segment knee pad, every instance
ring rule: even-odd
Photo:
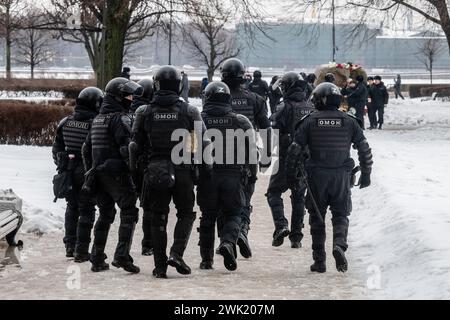
[[[151,215],[151,223],[153,228],[153,226],[158,227],[164,227],[167,225],[167,221],[168,215],[164,214],[158,213],[153,212]]]

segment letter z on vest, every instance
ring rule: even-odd
[[[328,119],[319,118],[318,120],[317,118],[317,126],[320,127],[338,128],[343,126],[342,118]]]
[[[153,120],[156,121],[169,121],[178,120],[178,113],[154,113],[153,116]]]

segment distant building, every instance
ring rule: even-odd
[[[251,36],[255,47],[251,48],[246,44],[250,42],[241,25],[237,25],[237,32],[242,49],[241,56],[245,61],[247,65],[263,68],[313,68],[318,65],[326,63],[332,60],[332,24],[278,24],[263,29],[267,36],[260,31]],[[446,39],[442,35],[408,31],[386,33],[386,30],[362,28],[356,37],[348,37],[355,26],[350,24],[337,24],[336,29],[336,45],[338,49],[336,55],[336,62],[351,62],[361,64],[368,68],[395,68],[424,69],[423,63],[418,60],[417,54],[420,43],[431,37],[437,38],[442,42],[443,50],[436,60],[434,68],[445,68],[450,69],[450,56]]]

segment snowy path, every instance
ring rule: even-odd
[[[304,248],[297,250],[292,249],[286,244],[279,248],[271,247],[273,224],[264,195],[268,180],[264,175],[259,179],[255,195],[253,221],[250,237],[255,255],[251,260],[238,259],[238,272],[231,273],[225,270],[220,256],[216,257],[215,271],[199,271],[198,234],[194,229],[185,258],[193,270],[193,275],[184,277],[171,270],[167,281],[153,279],[151,275],[153,263],[152,258],[139,256],[142,233],[138,227],[132,252],[142,270],[140,275],[129,275],[119,270],[113,269],[106,273],[94,274],[89,271],[89,264],[78,265],[64,258],[62,239],[63,203],[52,204],[51,199],[51,178],[53,171],[49,148],[0,146],[0,188],[12,187],[25,201],[26,222],[23,229],[28,232],[39,230],[46,233],[42,238],[30,233],[21,235],[26,247],[18,254],[22,269],[12,266],[0,267],[1,298],[74,299],[105,299],[110,298],[131,299],[300,299],[419,298],[450,298],[450,198],[448,193],[450,183],[450,103],[409,101],[393,102],[387,110],[386,131],[365,132],[373,150],[375,162],[371,188],[363,190],[353,189],[353,211],[350,217],[349,249],[348,256],[351,270],[346,274],[339,274],[335,271],[331,254],[328,260],[328,272],[322,275],[310,274],[309,267],[311,261],[309,229],[305,230]],[[117,230],[115,225],[112,231],[107,253],[112,256]],[[67,285],[79,270],[80,290]],[[172,210],[169,226],[173,226],[174,214]],[[0,248],[0,257],[6,252]]]
[[[309,235],[304,242],[304,248],[299,250],[291,249],[288,243],[279,248],[270,247],[273,224],[265,200],[263,187],[267,185],[267,178],[260,179],[254,206],[254,222],[251,232],[254,257],[247,261],[239,258],[237,271],[232,273],[225,270],[220,256],[216,256],[214,271],[201,271],[198,267],[200,260],[197,243],[198,233],[193,231],[185,259],[193,268],[193,275],[185,277],[178,275],[173,269],[169,269],[169,280],[156,280],[151,275],[153,259],[139,255],[141,230],[137,230],[132,253],[142,270],[139,275],[130,275],[114,268],[106,273],[96,274],[89,271],[90,264],[77,265],[63,257],[62,233],[54,232],[39,238],[32,235],[21,235],[25,242],[25,249],[19,253],[22,269],[8,265],[0,274],[1,291],[0,298],[77,299],[104,299],[108,298],[119,299],[343,299],[363,297],[365,280],[359,277],[359,268],[353,267],[348,274],[339,274],[335,271],[332,256],[328,262],[329,272],[323,275],[310,274],[309,267],[311,260]],[[80,290],[69,290],[65,284],[71,277],[67,272],[75,272],[71,268],[81,267]],[[116,227],[111,232],[107,255],[112,256],[116,238]],[[174,215],[172,210],[169,226],[173,225]]]

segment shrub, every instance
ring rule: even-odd
[[[0,143],[5,144],[16,144],[20,145],[25,144],[29,145],[48,146],[52,144],[56,131],[57,126],[60,120],[73,112],[73,107],[70,102],[64,100],[58,101],[53,101],[49,104],[41,103],[34,103],[10,100],[2,100],[0,103]]]

